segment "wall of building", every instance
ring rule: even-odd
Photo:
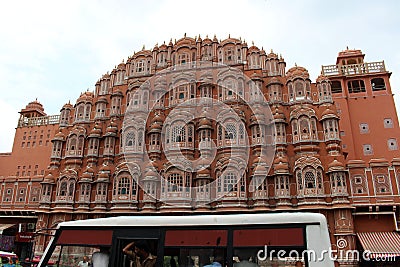
[[[400,161],[396,144],[387,145],[390,138],[396,143],[400,132],[389,81],[390,74],[382,64],[366,64],[362,52],[349,50],[339,53],[337,65],[323,66],[323,74],[312,83],[306,68],[296,66],[286,71],[284,59],[272,52],[268,53],[237,39],[216,40],[184,37],[176,42],[157,46],[150,50],[139,51],[97,81],[95,91],[81,94],[74,105],[69,103],[63,106],[56,123],[39,123],[28,108],[21,111],[23,115],[16,132],[12,154],[0,156],[2,210],[32,210],[37,217],[37,229],[53,227],[61,221],[131,214],[214,212],[255,212],[306,211],[320,212],[327,217],[333,245],[339,239],[346,239],[349,250],[356,247],[355,231],[395,231],[399,210]],[[186,99],[209,97],[230,107],[235,118],[226,117],[227,122],[236,127],[234,132],[228,130],[209,117],[212,108],[201,112],[187,126],[185,136],[170,131],[170,142],[161,144],[161,130],[172,129],[176,120],[185,113],[173,115],[174,109]],[[187,168],[184,161],[175,163],[183,168],[176,168],[169,160],[182,154],[189,160],[200,160],[201,144],[215,143],[216,156],[200,170]],[[238,144],[246,139],[239,134],[242,121],[250,143],[250,157],[244,160],[230,155],[232,140]],[[243,71],[244,79],[229,71],[193,63],[202,60],[214,65],[221,63]],[[234,175],[243,171],[243,177],[236,177],[239,187],[227,179],[229,162],[234,162]],[[124,122],[126,111],[136,109],[148,112],[148,117],[141,118],[139,113]],[[373,91],[371,81],[380,77],[386,86],[384,90]],[[348,81],[364,80],[365,92],[361,89],[348,88]],[[47,238],[41,235],[37,240],[37,252],[43,251]],[[164,182],[169,181],[197,189],[180,190]],[[188,115],[195,112],[195,105],[185,103]],[[341,92],[331,90],[334,81],[341,83]],[[273,143],[276,149],[271,153],[264,149]],[[365,144],[370,144],[373,152],[365,152]],[[253,90],[252,83],[258,86],[260,94]],[[262,116],[267,117],[265,124],[260,123]],[[160,101],[158,93],[166,94]],[[224,116],[224,111],[219,111],[218,116]],[[127,160],[135,167],[130,169]],[[164,71],[161,77],[155,74]],[[255,181],[260,181],[254,189]]]

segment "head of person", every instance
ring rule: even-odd
[[[83,262],[88,262],[88,257],[86,256],[83,257]]]
[[[109,253],[109,248],[104,246],[100,246],[102,247],[99,247],[100,252],[103,253]]]
[[[242,249],[238,250],[237,250],[235,254],[237,255],[240,261],[245,261],[243,260],[248,261],[252,256],[252,252],[248,250]]]
[[[136,255],[140,257],[142,259],[146,258],[150,253],[150,249],[147,243],[143,240],[140,240],[135,242],[134,247]]]
[[[214,254],[214,257],[213,262],[217,262],[221,264],[222,266],[223,264],[224,258],[223,254]]]

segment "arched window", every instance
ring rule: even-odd
[[[95,117],[97,118],[101,118],[105,116],[106,107],[106,103],[100,102],[101,103],[97,103],[96,108],[96,113]]]
[[[85,104],[83,103],[79,103],[81,104],[78,104],[75,110],[75,120],[76,122],[83,121],[85,117]]]
[[[182,192],[183,190],[184,183],[182,175],[178,173],[173,173],[169,175],[167,181],[167,188],[168,192]]]
[[[61,141],[56,140],[53,142],[52,157],[60,158],[61,157],[62,143]]]
[[[143,136],[143,132],[144,131],[140,130],[138,132],[138,150],[141,150],[142,149],[143,141],[144,143]]]
[[[188,53],[181,53],[180,55],[179,53],[178,60],[178,64],[183,65],[189,62],[190,62],[190,58]]]
[[[82,183],[81,186],[81,196],[88,196],[90,193],[90,184],[86,183]]]
[[[223,133],[222,127],[220,124],[218,127],[218,140],[221,141],[222,141],[222,131]]]
[[[228,172],[224,177],[223,182],[224,182],[223,189],[225,193],[232,192],[230,191],[235,191],[237,190],[237,186],[236,185],[238,182],[236,174],[232,172]]]
[[[300,132],[301,140],[309,140],[311,136],[310,135],[310,125],[309,118],[307,117],[303,117],[299,120]]]
[[[68,147],[68,151],[70,155],[75,154],[75,152],[77,149],[77,136],[75,135],[71,135],[69,138]]]
[[[128,195],[130,194],[131,182],[130,184],[130,179],[131,178],[123,176],[125,177],[119,177],[118,181],[117,190],[117,194],[120,196],[124,195]]]
[[[149,95],[147,91],[143,91],[142,94],[142,101],[143,105],[147,106]]]
[[[85,121],[89,121],[90,120],[91,110],[91,104],[89,103],[87,103],[85,109],[85,115],[84,119]]]
[[[289,83],[288,86],[289,96],[291,101],[294,101],[295,97],[294,96],[293,87],[292,83]]]
[[[237,135],[236,129],[236,125],[232,123],[228,123],[226,126],[225,135],[225,139],[234,140],[236,139]]]
[[[311,189],[316,188],[316,180],[313,172],[309,171],[307,171],[304,176],[305,182],[305,188]]]
[[[172,129],[172,135],[171,133],[172,141],[175,142],[183,142],[184,140],[184,128],[180,126],[174,126]]]
[[[145,71],[145,60],[139,60],[141,61],[137,61],[136,64],[136,73],[141,73]]]
[[[66,196],[67,194],[67,192],[68,184],[66,180],[63,180],[60,182],[59,193],[58,195],[61,196]]]
[[[235,51],[234,47],[228,47],[224,49],[224,63],[227,63],[228,64],[235,60]]]
[[[319,195],[323,194],[322,173],[322,172],[321,168],[315,168],[312,166],[308,166],[304,168],[296,170],[297,176],[296,174],[298,186],[298,193],[301,195]]]
[[[132,126],[129,127],[129,128],[124,131],[127,133],[124,133],[125,136],[123,140],[124,141],[123,146],[123,148],[130,152],[142,152],[144,142],[143,129],[137,129]],[[112,138],[112,142],[110,142],[110,148],[109,153],[113,153],[113,148],[115,144],[115,140],[116,139]]]
[[[275,196],[280,197],[286,197],[290,195],[289,186],[289,177],[285,175],[280,175],[275,177]]]
[[[131,147],[135,146],[135,133],[132,131],[131,131],[127,133],[126,136],[125,144],[127,147]]]
[[[305,95],[304,81],[297,80],[296,82],[295,80],[295,90],[296,100],[304,99]]]
[[[203,47],[202,60],[211,60],[212,58],[212,46],[210,45],[206,45]]]

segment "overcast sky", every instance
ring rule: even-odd
[[[384,60],[388,70],[392,72],[391,84],[398,108],[400,107],[400,35],[400,1],[350,1],[290,0],[216,1],[96,1],[92,0],[78,1],[33,1],[3,1],[0,13],[0,112],[3,126],[0,132],[0,152],[10,152],[19,115],[18,111],[37,98],[44,106],[46,113],[50,115],[58,114],[62,105],[69,101],[74,104],[80,93],[88,89],[93,91],[95,82],[105,73],[143,47],[150,48],[169,40],[182,38],[185,33],[191,37],[217,34],[217,39],[224,39],[228,36],[245,39],[250,46],[253,40],[256,46],[282,54],[287,64],[287,69],[297,64],[308,69],[313,83],[321,71],[321,65],[336,64],[336,55],[347,47],[361,49],[366,55],[365,61],[370,62]]]

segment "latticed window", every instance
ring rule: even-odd
[[[299,190],[303,189],[302,176],[300,170],[297,174],[297,178],[298,188]]]
[[[340,187],[345,186],[344,175],[341,173],[337,173],[335,176],[336,185]]]
[[[345,176],[344,172],[335,172],[330,174],[332,191],[334,193],[346,193],[347,195],[346,187]]]
[[[135,146],[135,134],[132,130],[131,132],[128,132],[126,136],[126,138],[125,145],[129,147],[131,147]]]
[[[275,195],[278,196],[289,196],[290,192],[289,191],[289,177],[285,175],[286,176],[276,176],[275,179]]]
[[[209,60],[212,58],[210,58],[212,55],[212,49],[211,45],[205,45],[203,48],[203,52],[202,57],[203,55],[203,60]]]
[[[76,110],[76,113],[75,118],[78,122],[79,121],[83,120],[84,116],[84,104],[82,103],[83,104],[79,104]]]
[[[185,129],[181,126],[174,126],[172,129],[172,135],[171,135],[173,143],[174,142],[184,142],[185,140]]]
[[[143,133],[144,132],[140,131],[138,133],[138,145],[140,149],[143,143]]]
[[[183,65],[184,64],[185,64],[190,61],[189,59],[189,55],[187,53],[183,53],[179,55],[178,63]]]
[[[220,124],[218,127],[218,140],[222,140],[222,127]]]
[[[235,125],[230,123],[231,124],[227,124],[225,134],[225,139],[236,139],[236,134],[237,136],[236,129]]]
[[[90,193],[90,184],[83,183],[81,186],[81,195],[84,196],[88,196]]]
[[[169,144],[170,142],[170,126],[167,126],[166,129],[165,133],[166,131],[166,143]]]
[[[292,127],[293,135],[296,135],[294,136],[298,135],[297,122],[295,121],[292,122]]]
[[[156,192],[156,183],[150,182],[146,182],[145,185],[145,191],[149,194],[154,196]]]
[[[97,195],[106,195],[107,193],[107,184],[103,183],[98,183],[97,188]]]
[[[66,196],[67,194],[67,181],[61,181],[60,186],[59,192],[59,196]]]
[[[232,61],[234,59],[234,55],[233,48],[227,48],[224,52],[225,57],[224,60],[227,61]]]
[[[322,175],[320,171],[317,171],[317,180],[318,188],[321,189],[322,187]]]
[[[72,136],[74,137],[70,137],[69,148],[69,152],[72,153],[76,150],[77,140],[76,136]]]
[[[132,197],[136,196],[137,192],[138,185],[137,184],[137,183],[135,179],[132,179],[132,185],[131,189],[132,187],[131,193],[132,191]]]
[[[305,176],[305,187],[308,188],[316,188],[315,179],[314,173],[313,173],[309,171],[307,173],[306,171],[304,178]]]
[[[277,176],[276,179],[276,189],[289,189],[289,178],[286,176]]]
[[[136,72],[137,72],[139,73],[144,71],[145,69],[145,62],[146,61],[142,60],[136,63]]]
[[[51,185],[47,184],[43,185],[43,195],[48,196],[50,196],[51,192]]]
[[[90,118],[91,108],[91,104],[86,104],[85,116],[85,120],[89,120]]]
[[[70,181],[68,192],[68,196],[73,196],[74,194],[75,189],[75,185],[74,181]]]
[[[309,132],[309,123],[308,119],[303,118],[305,119],[300,120],[300,129],[302,134],[308,134]]]
[[[300,81],[296,81],[295,83],[295,87],[296,97],[304,97],[305,93],[304,92],[304,82]]]
[[[118,195],[129,195],[130,191],[130,179],[127,177],[120,177],[118,181],[118,187],[117,191]]]
[[[237,181],[237,177],[234,173],[230,172],[224,176],[224,192],[229,192],[235,190],[235,188]]]
[[[178,173],[174,173],[169,175],[167,180],[168,184],[168,191],[171,192],[181,192],[183,188],[184,184],[182,175]]]
[[[264,181],[264,177],[254,176],[256,177],[253,177],[251,182],[249,186],[249,190],[252,191],[260,190],[264,190],[263,181]]]
[[[192,142],[193,140],[193,126],[191,125],[189,126],[188,127],[188,142]]]
[[[239,126],[239,137],[240,139],[244,139],[244,128],[243,123],[240,123]],[[259,127],[258,130],[260,131]]]

